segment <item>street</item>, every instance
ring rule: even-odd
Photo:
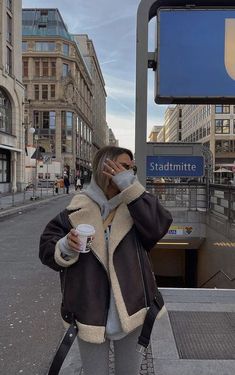
[[[0,264],[0,292],[1,300],[0,339],[0,373],[4,375],[14,375],[18,374],[29,375],[45,375],[56,348],[63,333],[63,329],[60,316],[60,304],[61,298],[60,294],[59,277],[57,273],[42,265],[38,257],[39,238],[47,222],[66,206],[73,196],[69,195],[36,206],[29,211],[6,218],[0,222],[0,247],[1,251]]]

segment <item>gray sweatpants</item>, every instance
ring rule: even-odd
[[[137,342],[142,328],[137,328],[137,329],[123,338],[119,340],[113,340],[114,351],[115,371],[115,375],[138,375],[143,357],[143,355],[137,352],[136,349]],[[86,342],[78,338],[78,341],[81,357],[83,367],[84,375],[109,375],[109,356],[110,340],[106,340],[103,344],[94,344]]]

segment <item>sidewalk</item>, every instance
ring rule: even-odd
[[[48,189],[44,188],[39,188],[34,195],[34,193],[32,189],[26,191],[13,194],[12,193],[4,194],[0,193],[0,219],[10,215],[20,212],[24,211],[44,202],[44,203],[53,199],[58,199],[63,197],[67,194],[65,194],[62,189],[57,195],[52,188]],[[73,185],[70,188],[71,198],[76,192]]]
[[[161,288],[166,305],[167,311],[160,319],[155,321],[151,339],[151,346],[143,360],[140,375],[235,375],[235,290],[201,289],[191,289]],[[76,340],[66,358],[59,375],[75,375],[83,374],[80,357]],[[114,361],[111,347],[110,354],[110,375],[114,375]]]

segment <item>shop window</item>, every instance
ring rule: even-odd
[[[10,182],[10,152],[6,150],[7,151],[0,151],[0,183],[5,183]]]

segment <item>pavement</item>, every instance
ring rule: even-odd
[[[235,289],[206,289],[160,288],[165,300],[166,312],[161,318],[156,320],[152,331],[151,344],[146,354],[143,358],[140,375],[235,375]],[[18,214],[26,210],[31,210],[37,205],[55,199],[60,199],[65,195],[61,192],[57,195],[42,193],[41,197],[35,200],[31,200],[31,196],[26,196],[22,193],[1,196],[0,201],[0,219],[4,220],[6,216]],[[59,375],[78,375],[83,373],[77,342],[75,341],[66,358]],[[114,356],[112,346],[110,352],[110,375],[114,375]],[[70,190],[71,197],[75,193],[74,188]]]
[[[0,192],[0,219],[14,214],[23,212],[23,211],[31,209],[42,203],[46,203],[52,199],[59,199],[64,197],[65,193],[62,188],[57,195],[54,190],[55,189],[50,188],[48,189],[44,188],[40,188],[35,193],[32,189],[22,192],[5,194]],[[71,198],[76,192],[73,185],[72,185],[69,191]]]

